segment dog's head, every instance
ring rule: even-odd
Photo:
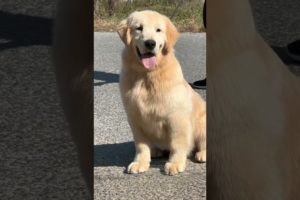
[[[130,14],[128,18],[122,21],[118,26],[117,31],[120,37],[126,46],[132,51],[135,58],[146,70],[154,70],[158,65],[158,64],[164,55],[165,57],[168,53],[172,53],[175,44],[179,36],[179,33],[176,28],[172,23],[169,18],[154,11],[147,10],[143,11],[137,11]]]

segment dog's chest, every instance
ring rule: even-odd
[[[163,94],[160,92],[156,92],[150,89],[145,88],[142,83],[137,84],[125,93],[126,102],[128,117],[133,121],[139,124],[140,128],[142,128],[143,132],[148,139],[157,145],[160,149],[168,149],[169,134],[168,127],[168,119],[170,111],[170,105],[167,99],[167,94]]]
[[[171,110],[170,106],[170,102],[168,100],[168,93],[163,92],[158,89],[151,88],[147,88],[144,83],[141,81],[137,83],[131,88],[126,92],[127,103],[129,108],[137,114],[143,119],[147,120],[150,118],[156,119],[165,118]]]

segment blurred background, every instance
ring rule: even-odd
[[[144,9],[153,10],[159,12],[171,18],[171,19],[180,32],[204,32],[204,29],[202,19],[202,14],[203,0],[94,0],[94,32],[114,32],[117,25],[120,21],[128,16],[132,12],[138,10],[146,10]]]

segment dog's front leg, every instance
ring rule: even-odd
[[[173,116],[170,122],[170,139],[171,137],[170,146],[170,156],[169,160],[165,165],[165,173],[169,175],[175,175],[179,173],[184,171],[186,164],[187,156],[189,153],[191,149],[191,142],[192,132],[191,123],[188,119],[181,116]]]
[[[132,174],[141,173],[146,171],[149,169],[151,158],[151,151],[150,146],[145,138],[139,135],[141,134],[137,134],[136,135],[137,131],[142,131],[134,127],[132,127],[133,137],[134,135],[136,154],[134,160],[128,167],[128,173],[134,173]]]

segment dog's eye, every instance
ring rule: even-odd
[[[161,32],[161,29],[158,28],[157,30],[156,28],[156,32]]]
[[[143,31],[143,26],[142,25],[138,27],[137,26],[136,30]]]

